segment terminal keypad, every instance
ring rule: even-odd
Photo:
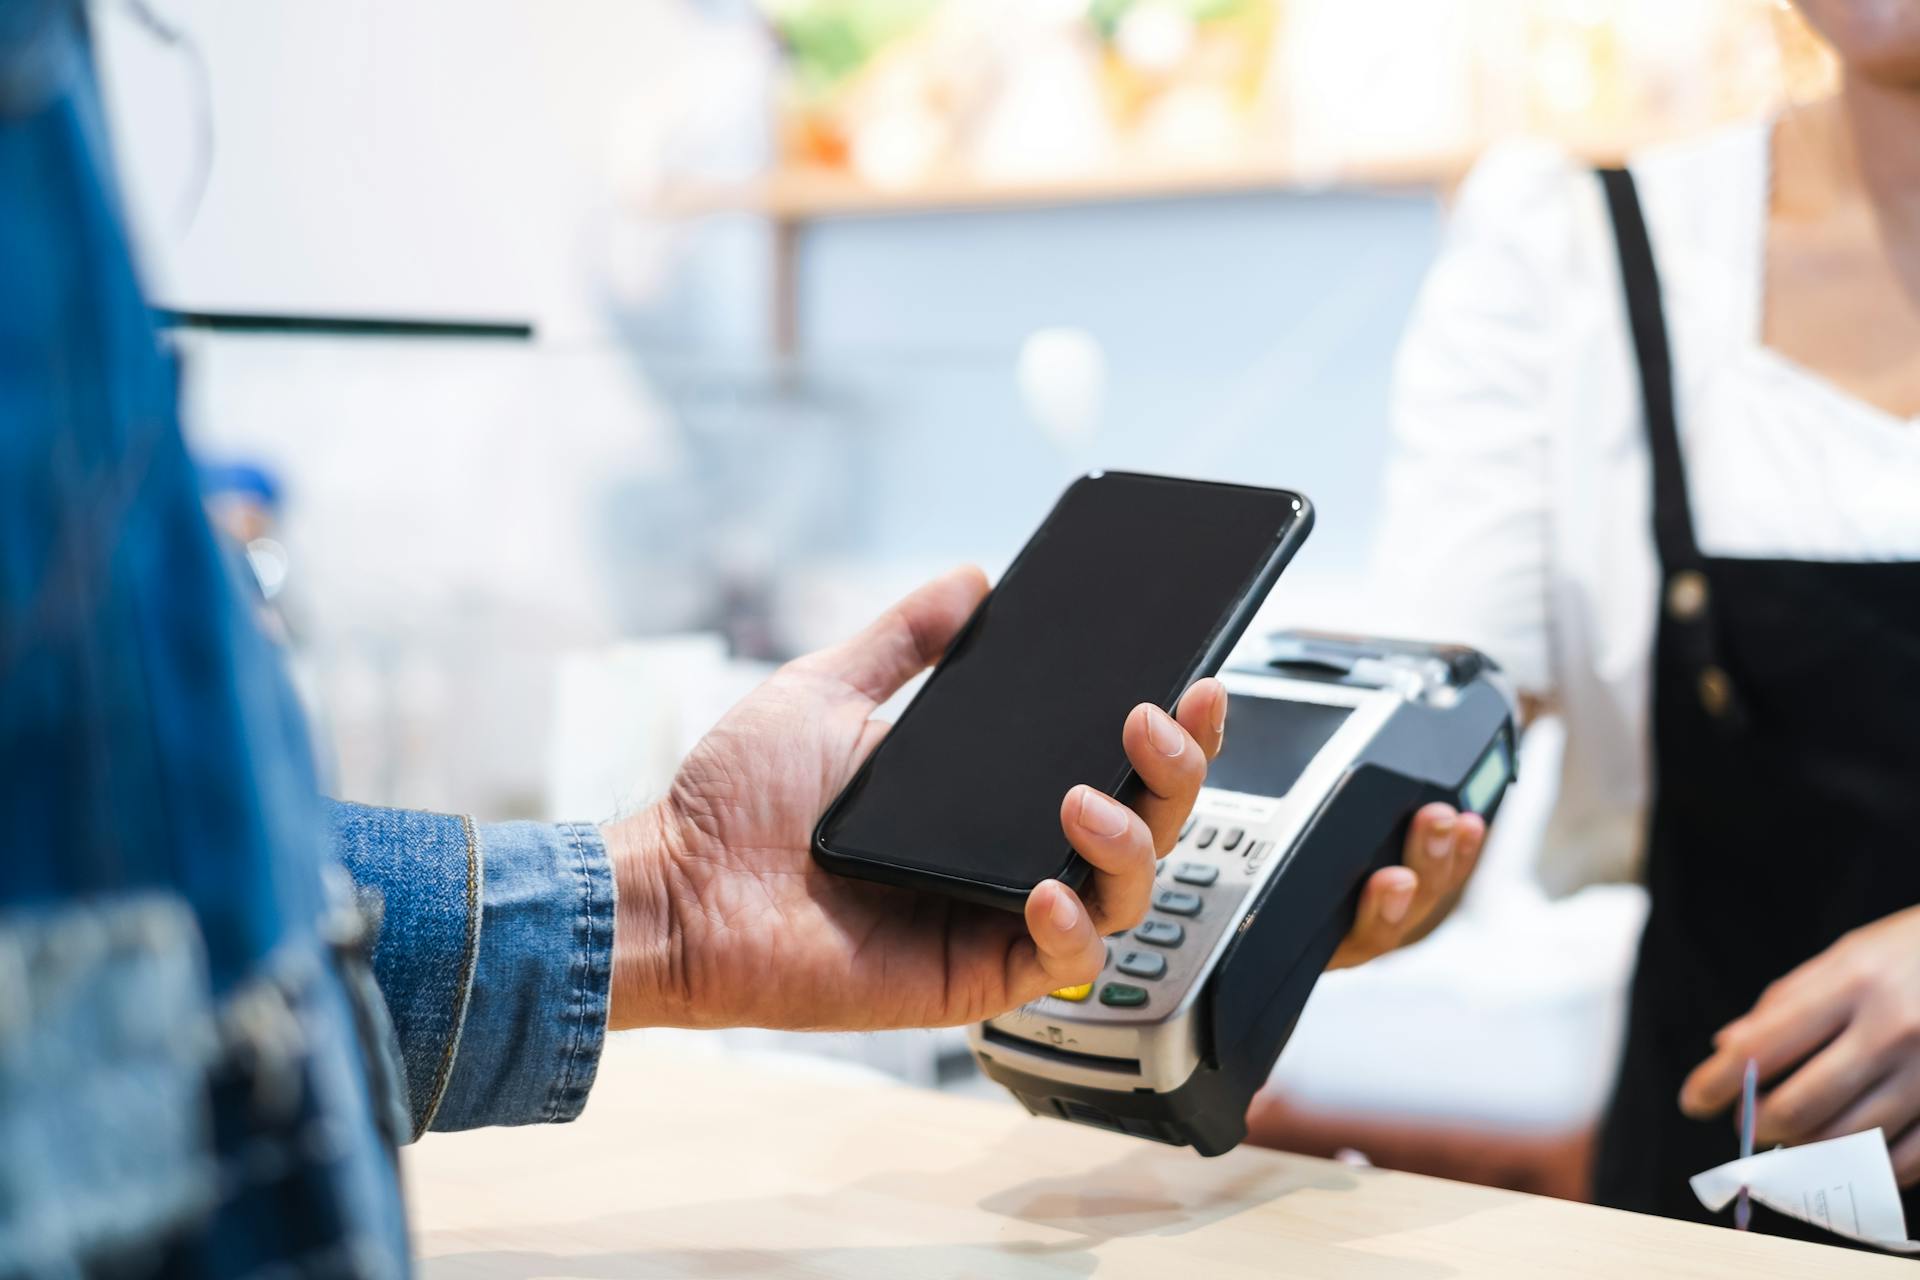
[[[1252,879],[1252,865],[1264,861],[1271,851],[1271,842],[1249,837],[1248,828],[1209,820],[1204,811],[1186,820],[1175,847],[1156,869],[1157,882],[1148,916],[1124,938],[1116,938],[1101,978],[1086,995],[1076,988],[1072,994],[1091,1005],[1093,995],[1103,1018],[1154,1019],[1176,1009],[1199,969],[1211,955],[1221,931],[1232,922]]]

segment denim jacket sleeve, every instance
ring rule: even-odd
[[[492,1125],[567,1121],[579,1114],[595,1076],[608,1015],[614,909],[613,879],[600,834],[592,825],[478,824],[462,817],[333,803],[329,813],[336,852],[361,891],[379,895],[383,916],[372,965],[399,1037],[414,1135]]]

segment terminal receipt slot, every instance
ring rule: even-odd
[[[1505,681],[1489,658],[1464,647],[1283,631],[1271,639],[1269,662],[1222,673],[1231,697],[1227,740],[1176,848],[1162,861],[1149,915],[1136,929],[1110,939],[1106,966],[1093,984],[1064,990],[970,1029],[970,1042],[985,1073],[1011,1090],[1031,1112],[1221,1154],[1244,1138],[1246,1108],[1269,1074],[1324,966],[1349,926],[1361,887],[1374,869],[1397,862],[1411,817],[1424,804],[1440,800],[1491,819],[1514,775],[1514,706]]]

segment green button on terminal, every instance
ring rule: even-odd
[[[1138,986],[1115,982],[1106,984],[1102,989],[1099,997],[1102,1004],[1115,1007],[1128,1008],[1144,1006],[1148,1002],[1149,995],[1148,991]]]

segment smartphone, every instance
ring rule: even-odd
[[[1216,672],[1312,526],[1313,508],[1303,496],[1288,491],[1122,472],[1095,472],[1073,482],[957,637],[898,721],[826,812],[813,835],[816,859],[835,872],[1019,911],[1035,884],[1054,877],[1079,890],[1088,872],[1061,830],[1060,805],[1071,786],[1085,782],[1131,804],[1138,787],[1121,742],[1124,719],[1143,700],[1170,710],[1192,681]]]

